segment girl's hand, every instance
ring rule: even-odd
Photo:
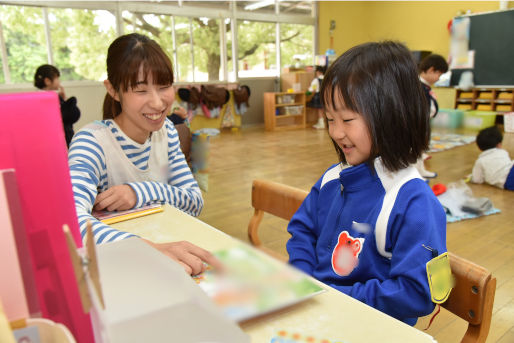
[[[162,243],[155,243],[145,239],[142,240],[180,264],[189,275],[196,275],[206,270],[206,263],[211,265],[213,268],[222,269],[222,264],[216,257],[209,252],[189,242],[185,241]]]
[[[178,115],[183,119],[185,119],[187,116],[187,112],[185,108],[181,107],[175,107],[172,112],[174,112],[172,113]]]
[[[65,90],[64,89],[62,85],[60,85],[58,89],[58,93],[60,97],[64,100],[66,100]]]
[[[94,207],[95,210],[103,210],[114,211],[127,210],[133,208],[136,204],[137,200],[137,196],[134,190],[128,185],[117,185],[107,189],[107,190],[98,194],[95,200]]]

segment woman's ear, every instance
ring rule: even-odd
[[[107,91],[112,98],[119,102],[120,100],[118,93],[114,88],[110,82],[109,80],[104,80],[104,85]]]

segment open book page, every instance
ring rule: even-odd
[[[161,204],[154,204],[145,206],[128,210],[120,211],[97,211],[93,210],[92,214],[94,217],[108,225],[127,220],[155,213],[162,212],[163,208]]]
[[[229,318],[239,322],[282,308],[307,299],[315,295],[325,291],[321,286],[306,275],[288,265],[281,263],[248,248],[242,246],[216,252],[215,255],[226,265],[226,270],[221,274],[208,268],[205,272],[193,277],[199,286],[207,293]]]

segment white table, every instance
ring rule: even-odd
[[[311,336],[319,340],[326,339],[331,343],[340,342],[350,343],[389,342],[407,342],[411,343],[420,342],[436,342],[431,336],[366,305],[326,285],[322,285],[327,291],[303,302],[279,311],[250,320],[241,324],[241,328],[248,334],[254,343],[269,342],[282,330],[291,333],[298,333],[304,336]],[[246,244],[229,236],[213,227],[170,206],[164,205],[164,212],[154,214],[114,224],[113,227],[130,232],[155,242],[164,242],[186,240],[211,251],[219,250]],[[265,254],[255,249],[258,253]]]

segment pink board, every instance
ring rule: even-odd
[[[80,297],[62,227],[65,223],[69,226],[78,246],[82,246],[77,220],[67,160],[67,152],[57,93],[52,92],[34,92],[30,93],[13,93],[0,95],[0,169],[15,169],[18,190],[26,236],[28,243],[40,309],[43,316],[65,325],[71,330],[78,342],[94,342],[89,315],[83,313]],[[19,256],[20,264],[22,259],[27,256]]]
[[[0,282],[0,297],[4,305],[4,311],[9,321],[13,321],[26,318],[29,316],[27,300],[25,294],[22,274],[17,251],[17,247],[13,232],[14,225],[11,219],[11,207],[18,207],[20,204],[14,204],[10,206],[9,201],[13,202],[12,197],[9,197],[8,190],[5,186],[5,182],[8,181],[8,176],[14,175],[14,170],[0,170],[0,262],[0,274],[4,282]]]

